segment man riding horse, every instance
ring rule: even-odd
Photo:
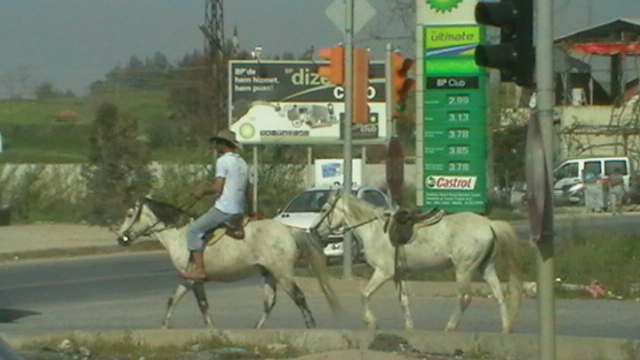
[[[211,194],[220,194],[213,206],[190,225],[187,234],[187,246],[190,252],[194,265],[192,270],[181,274],[182,278],[201,281],[206,279],[206,273],[204,264],[205,234],[211,230],[245,213],[245,206],[250,195],[249,176],[249,169],[247,163],[236,151],[239,146],[234,132],[227,130],[223,130],[209,140],[216,145],[218,152],[222,154],[216,161],[215,172],[215,178],[212,184],[205,188],[194,191],[192,195],[198,199]]]

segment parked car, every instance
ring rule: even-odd
[[[332,188],[328,187],[315,187],[303,191],[294,197],[282,211],[278,211],[275,219],[290,227],[303,231],[307,231],[317,219],[320,212],[321,208],[326,202]],[[388,210],[392,209],[392,203],[386,194],[382,191],[378,189],[369,187],[353,187],[352,190],[355,196],[375,206]],[[329,235],[326,239],[322,239],[324,247],[324,253],[329,259],[333,258],[342,257],[344,252],[343,245],[343,236],[340,232]],[[355,259],[359,258],[362,254],[362,247],[358,240],[354,237],[352,253]]]
[[[590,158],[572,159],[563,162],[553,171],[554,181],[554,200],[557,205],[572,205],[585,206],[585,183],[595,182],[599,179],[606,179],[617,169],[621,170],[626,189],[630,189],[630,181],[633,170],[632,163],[629,157],[594,157]]]

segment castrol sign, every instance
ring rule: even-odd
[[[425,181],[425,186],[429,189],[436,189],[459,190],[474,190],[477,180],[477,176],[440,176],[434,175],[432,176],[428,176]]]

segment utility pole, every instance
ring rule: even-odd
[[[554,271],[554,235],[552,194],[552,180],[551,175],[553,159],[553,117],[554,95],[553,70],[553,7],[552,0],[539,0],[535,2],[536,24],[536,61],[535,68],[537,117],[529,120],[539,122],[540,138],[538,144],[542,145],[542,154],[545,162],[540,161],[536,166],[538,172],[544,166],[546,176],[536,183],[543,185],[545,190],[537,189],[539,199],[543,199],[544,204],[542,209],[535,209],[538,216],[534,214],[533,221],[541,215],[541,224],[535,227],[539,230],[539,238],[537,242],[537,264],[539,331],[539,360],[554,360],[556,351],[555,336],[555,314],[554,291],[555,280]],[[528,151],[531,156],[535,150]],[[530,213],[534,210],[530,204]]]
[[[221,127],[225,128],[228,121],[227,104],[228,87],[227,82],[227,56],[225,52],[224,22],[223,9],[223,0],[205,0],[205,23],[200,25],[200,29],[203,33],[205,37],[205,52],[208,56],[209,65],[210,87],[211,94],[210,103],[210,112],[212,128],[212,135],[217,134]]]

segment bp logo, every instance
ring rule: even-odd
[[[458,7],[458,6],[463,0],[426,0],[426,2],[430,7],[430,8],[435,10],[437,12],[450,12],[454,9]]]
[[[246,139],[250,139],[251,138],[255,135],[256,131],[255,127],[252,124],[246,123],[241,126],[239,130],[240,136]]]
[[[428,176],[425,182],[426,187],[429,188],[434,188],[436,184],[436,179],[432,176]]]

